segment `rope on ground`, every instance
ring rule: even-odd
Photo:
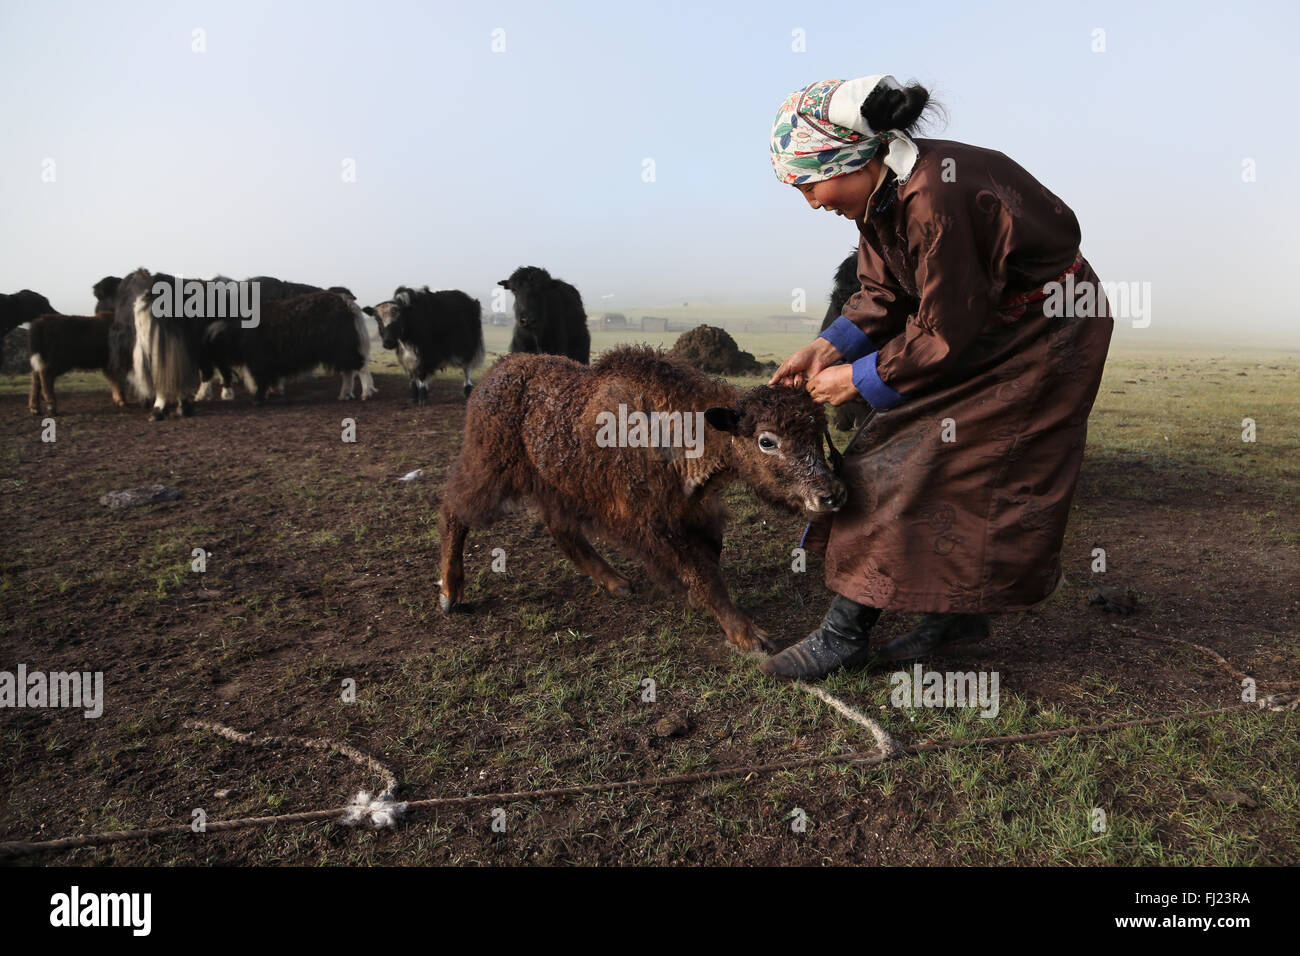
[[[687,774],[537,790],[423,799],[392,805],[399,808],[385,824],[372,819],[375,826],[392,826],[403,811],[513,802],[635,789],[648,789],[770,773],[829,764],[873,766],[889,760],[932,751],[1036,742],[1063,736],[1082,736],[1134,727],[1186,721],[1257,709],[1279,712],[1296,710],[1300,703],[1300,693],[1277,693],[1256,701],[1191,712],[1007,736],[923,741],[917,744],[899,745],[880,727],[876,748],[870,751],[787,759],[768,764],[740,766]],[[67,850],[195,832],[190,825],[178,824],[152,828],[96,833],[41,842],[14,841],[0,843],[0,858]],[[290,743],[306,747],[335,751],[383,776],[388,785],[379,799],[390,800],[397,783],[394,774],[378,761],[345,744],[329,740],[282,736],[257,738],[221,725],[198,721],[186,721],[185,728],[209,730],[235,742],[272,746]],[[359,810],[372,814],[371,804],[362,802],[363,792],[348,807],[268,816],[209,821],[201,832],[210,833],[273,825],[330,821],[345,822]],[[877,728],[874,722],[818,689],[802,685],[843,714],[870,728]],[[1124,627],[1131,633],[1195,647],[1218,659],[1236,676],[1245,677],[1214,651],[1183,640],[1154,635]],[[1290,690],[1295,684],[1259,681]],[[380,809],[380,819],[390,810]]]
[[[1276,688],[1280,691],[1294,691],[1300,688],[1300,684],[1265,680],[1252,677],[1235,668],[1223,657],[1212,649],[1189,641],[1138,629],[1134,627],[1112,623],[1112,627],[1145,639],[1172,644],[1184,645],[1195,649],[1209,656],[1240,681],[1251,680],[1257,685],[1265,685]]]
[[[385,784],[384,790],[377,795],[362,791],[356,794],[349,805],[343,809],[341,822],[352,827],[365,821],[377,828],[394,826],[406,809],[406,804],[393,800],[398,784],[396,776],[389,768],[371,756],[363,753],[347,744],[325,738],[307,738],[285,735],[274,735],[257,738],[251,735],[214,722],[190,720],[184,722],[183,728],[209,731],[233,742],[256,746],[279,747],[289,745],[335,752],[382,777]]]
[[[858,711],[831,695],[822,688],[799,681],[795,681],[795,685],[821,700],[843,716],[869,729],[876,742],[876,748],[888,758],[893,756],[898,750],[898,744],[887,731],[877,723]]]
[[[384,794],[391,795],[398,785],[395,774],[386,766],[373,757],[358,750],[347,744],[325,738],[307,738],[285,735],[272,735],[259,738],[218,723],[198,720],[186,720],[182,726],[186,729],[205,730],[223,737],[233,742],[256,746],[275,747],[290,745],[335,752],[382,777],[385,783]]]
[[[1175,721],[1186,721],[1252,709],[1293,710],[1300,702],[1300,696],[1285,702],[1279,694],[1253,704],[1240,704],[1175,715],[1168,715],[1094,725],[1084,725],[1028,734],[951,740],[927,741],[911,745],[897,745],[891,756],[877,750],[789,759],[767,764],[741,766],[687,774],[534,790],[424,799],[405,802],[406,811],[532,800],[624,790],[664,787],[832,764],[873,766],[898,757],[939,750],[1033,742],[1064,736],[1078,736]],[[98,833],[49,841],[0,843],[0,857],[58,851],[193,832],[190,826],[182,824],[146,829]],[[339,820],[348,814],[349,806],[335,809],[208,822],[204,832],[220,832],[268,825]]]

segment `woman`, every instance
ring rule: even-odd
[[[826,584],[836,594],[819,629],[761,664],[764,673],[809,680],[868,660],[868,634],[882,610],[925,613],[913,631],[885,646],[876,659],[903,660],[988,636],[988,614],[1026,609],[1050,595],[1061,582],[1060,550],[1085,444],[1087,418],[1098,388],[1113,326],[1097,276],[1079,253],[1079,221],[1064,203],[1003,153],[950,141],[912,138],[909,134],[930,104],[925,88],[902,88],[888,75],[819,82],[786,97],[772,132],[772,162],[779,178],[799,189],[810,206],[855,221],[860,234],[858,268],[861,286],[831,328],[783,362],[770,382],[805,387],[814,398],[837,406],[860,394],[874,411],[845,454],[842,476],[850,488],[850,502],[838,514],[810,525],[803,544],[825,554]]]

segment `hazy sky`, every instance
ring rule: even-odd
[[[691,301],[788,303],[793,287],[806,288],[818,313],[834,266],[857,240],[854,225],[811,209],[770,170],[767,139],[776,108],[787,92],[819,79],[887,72],[926,83],[948,107],[951,122],[934,135],[1002,150],[1073,207],[1083,226],[1083,251],[1104,279],[1152,283],[1152,332],[1220,330],[1259,340],[1296,329],[1297,147],[1294,48],[1300,17],[1291,3],[867,3],[863,2],[690,4],[638,3],[17,3],[0,3],[0,211],[0,291],[36,288],[63,311],[86,313],[95,279],[141,266],[188,275],[261,273],[324,285],[347,284],[365,303],[386,299],[398,283],[464,288],[487,305],[496,281],[521,264],[541,265],[578,286],[591,312]],[[1243,161],[1253,160],[1256,182],[1243,182]],[[1104,52],[1093,52],[1096,29],[1104,30]],[[645,159],[654,162],[654,182],[642,179]],[[807,51],[791,49],[801,29]]]

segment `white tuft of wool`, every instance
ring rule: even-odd
[[[394,827],[407,808],[407,803],[394,801],[390,790],[373,797],[369,792],[362,791],[355,795],[341,820],[344,825],[354,826],[367,821],[375,829]]]

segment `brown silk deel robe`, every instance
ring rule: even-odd
[[[1047,597],[1060,582],[1062,541],[1084,450],[1087,421],[1099,385],[1113,326],[1097,276],[1079,254],[1080,229],[1073,211],[1003,153],[950,141],[917,139],[920,156],[905,185],[890,171],[872,195],[860,232],[859,272],[862,288],[844,307],[844,316],[868,338],[854,367],[854,381],[876,411],[845,456],[843,476],[850,488],[850,501],[839,513],[812,523],[803,544],[825,554],[827,587],[862,604],[897,611],[984,613],[1025,609]],[[1094,283],[1093,298],[1057,317],[1048,316],[1043,284],[1061,279],[1066,292]]]

